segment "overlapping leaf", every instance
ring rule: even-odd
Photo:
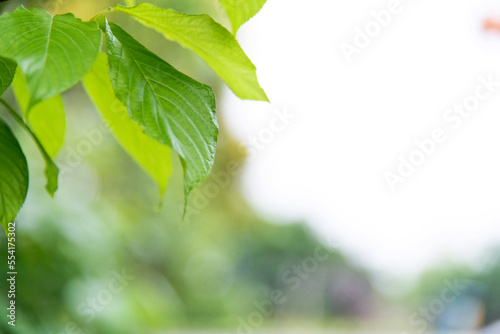
[[[28,166],[23,152],[17,140],[5,122],[0,119],[0,222],[7,234],[7,225],[15,219],[25,200],[27,193],[29,181]]]
[[[179,155],[185,171],[185,188],[186,198],[190,191],[207,177],[212,167],[214,159],[218,132],[216,113],[215,97],[211,88],[192,79],[178,71],[163,60],[148,50],[117,25],[111,23],[106,25],[107,49],[111,82],[117,97],[127,108],[131,116],[144,130],[146,134],[158,141],[173,148]]]
[[[47,183],[46,188],[49,194],[53,196],[58,187],[58,179],[59,169],[55,164],[52,159],[46,151],[39,139],[32,130],[22,117],[4,100],[0,98],[0,103],[9,111],[11,115],[28,133],[32,138],[37,146],[46,164],[45,173],[47,179]]]
[[[94,62],[100,47],[101,35],[96,22],[83,22],[71,14],[59,15],[54,16],[38,8],[27,9],[21,6],[13,12],[3,14],[0,18],[0,35],[2,39],[0,46],[0,56],[15,60],[22,70],[26,77],[31,96],[29,107],[33,106],[37,103],[60,93],[70,88],[83,78]]]
[[[111,10],[127,13],[143,24],[156,30],[161,33],[168,39],[177,42],[183,46],[196,52],[226,83],[237,96],[243,99],[268,101],[267,97],[257,80],[256,69],[244,52],[232,34],[208,15],[189,15],[177,12],[171,9],[160,8],[150,4],[144,3],[131,8],[119,6],[115,7]]]
[[[12,60],[1,57],[0,58],[0,96],[4,93],[11,84],[13,80],[16,70],[17,64],[13,61]]]
[[[230,20],[232,27],[233,34],[236,34],[241,25],[257,14],[266,2],[266,0],[219,0],[219,1],[225,10]]]
[[[21,70],[18,69],[15,76],[12,86],[18,104],[23,112],[25,119],[30,126],[33,132],[39,139],[42,145],[50,157],[54,158],[62,146],[64,141],[66,126],[63,101],[60,95],[56,95],[36,105],[28,112],[28,104],[30,100],[30,93],[24,76]]]
[[[165,190],[172,171],[170,148],[153,139],[144,133],[140,126],[130,118],[126,108],[115,96],[108,72],[108,65],[107,56],[101,53],[96,62],[84,79],[83,82],[86,90],[109,127],[113,132],[116,138],[121,145],[142,168],[157,182],[162,195]]]

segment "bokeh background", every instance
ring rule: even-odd
[[[259,80],[273,103],[239,101],[203,62],[193,54],[120,14],[109,14],[140,41],[184,73],[215,88],[218,99],[218,114],[221,132],[214,170],[206,183],[191,195],[185,220],[181,223],[183,196],[180,162],[174,159],[175,169],[165,198],[161,202],[154,184],[122,150],[111,135],[97,132],[102,122],[80,85],[64,95],[68,127],[66,143],[56,162],[67,167],[54,200],[44,192],[43,163],[29,139],[12,123],[30,163],[30,194],[17,222],[17,324],[15,329],[0,321],[0,333],[170,333],[181,331],[225,333],[294,332],[375,333],[480,332],[500,319],[500,177],[499,98],[493,94],[459,129],[448,132],[450,138],[393,193],[385,182],[384,172],[396,170],[399,155],[407,156],[415,147],[414,141],[426,138],[433,129],[443,125],[442,113],[474,92],[480,76],[500,79],[500,33],[484,31],[483,20],[500,16],[500,1],[400,1],[401,11],[348,62],[342,51],[341,43],[353,43],[358,28],[362,29],[392,1],[269,0],[261,12],[241,28],[237,38],[258,69]],[[85,20],[118,1],[35,0],[2,2],[1,11],[10,11],[20,4],[43,7],[54,13],[72,12]],[[151,0],[156,5],[194,14],[207,13],[228,27],[228,21],[216,0]],[[7,306],[6,262],[0,274],[2,308]],[[98,138],[87,155],[74,153],[80,142]],[[0,255],[7,260],[6,237],[0,236]],[[0,116],[10,119],[1,109]]]

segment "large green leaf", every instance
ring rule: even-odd
[[[183,46],[196,52],[227,84],[232,91],[239,97],[243,99],[269,101],[266,95],[258,82],[255,67],[246,55],[232,34],[208,15],[190,15],[179,13],[171,9],[160,8],[150,4],[144,3],[131,8],[119,6],[115,7],[111,10],[127,13],[143,24],[156,30],[161,33],[168,39],[177,42]]]
[[[11,84],[13,80],[16,70],[17,64],[13,61],[12,60],[1,57],[0,58],[0,96],[4,93]]]
[[[96,22],[83,22],[72,14],[58,15],[54,16],[38,8],[27,9],[21,6],[13,12],[3,14],[0,18],[0,35],[3,41],[0,45],[0,55],[15,60],[23,71],[26,77],[31,95],[30,107],[41,101],[58,94],[70,88],[83,78],[94,62],[99,50],[101,41],[101,34]]]
[[[63,101],[60,95],[56,95],[36,105],[28,112],[28,104],[30,100],[30,93],[24,76],[21,70],[18,69],[15,76],[12,86],[18,104],[23,112],[24,116],[34,133],[39,139],[41,143],[50,157],[55,157],[58,152],[62,147],[64,140],[66,126]]]
[[[23,152],[17,140],[10,129],[4,121],[0,119],[0,222],[6,233],[8,223],[13,221],[24,203],[28,191],[29,178],[27,162]]]
[[[231,22],[233,34],[236,34],[241,25],[257,14],[266,2],[266,0],[219,0],[219,1],[225,10]]]
[[[108,65],[107,56],[101,52],[98,57],[97,61],[86,76],[83,81],[84,86],[108,126],[113,132],[117,140],[122,146],[131,156],[157,183],[159,187],[161,196],[163,195],[172,171],[170,148],[153,139],[144,133],[141,127],[134,121],[129,116],[126,108],[115,96],[108,72]]]
[[[111,23],[106,25],[107,49],[111,82],[117,97],[126,106],[131,117],[144,129],[145,133],[160,142],[173,148],[179,155],[185,171],[185,189],[186,199],[190,191],[207,177],[212,167],[214,159],[218,132],[216,113],[215,97],[211,88],[194,80],[178,71],[166,62],[148,50],[117,25]]]

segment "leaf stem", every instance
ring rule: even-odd
[[[99,12],[90,19],[89,21],[94,21],[101,16],[109,12],[112,12],[113,10],[113,8],[111,7],[109,8],[108,8]]]
[[[114,12],[114,7],[110,7],[106,9],[99,12],[90,19],[89,21],[94,21],[99,17],[105,14],[110,12]],[[136,1],[134,0],[125,0],[126,6],[129,7],[135,7],[136,5]],[[121,6],[120,4],[119,6]]]

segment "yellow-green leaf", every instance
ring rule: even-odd
[[[56,95],[36,105],[28,112],[28,106],[30,99],[30,94],[23,72],[18,68],[12,85],[15,97],[24,115],[25,119],[34,133],[39,139],[41,143],[50,157],[54,158],[61,148],[64,141],[66,126],[63,101],[60,95]]]
[[[266,2],[266,0],[219,0],[219,1],[225,10],[230,20],[232,26],[233,34],[237,35],[236,34],[241,25],[257,14]]]
[[[59,170],[41,143],[37,136],[23,118],[19,115],[17,111],[10,106],[4,99],[0,99],[0,103],[8,110],[10,114],[28,133],[32,138],[41,153],[46,165],[45,172],[46,177],[47,181],[46,188],[48,193],[53,196],[55,192],[58,188],[58,180]]]
[[[266,94],[258,83],[255,67],[246,55],[232,34],[208,15],[189,15],[177,12],[171,9],[160,8],[150,4],[144,3],[131,8],[120,6],[113,7],[113,11],[127,13],[141,23],[163,34],[167,39],[177,42],[186,48],[190,49],[199,55],[226,83],[233,92],[242,99],[268,101]]]

